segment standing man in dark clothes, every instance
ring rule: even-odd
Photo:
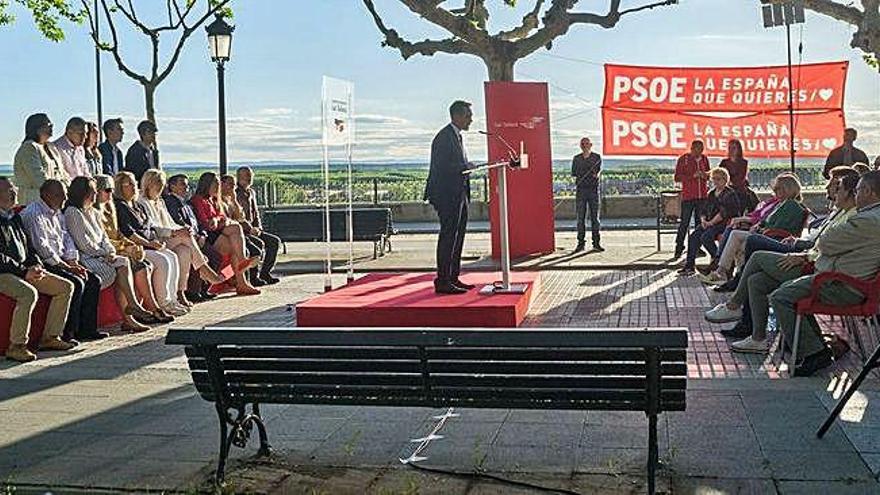
[[[468,205],[470,192],[468,176],[462,173],[472,167],[464,147],[461,132],[469,129],[473,116],[470,103],[463,101],[455,101],[449,108],[451,123],[441,129],[432,141],[430,167],[424,197],[436,210],[440,223],[440,231],[436,250],[437,276],[434,282],[436,294],[458,294],[466,292],[475,286],[459,281],[461,255],[468,217]]]
[[[681,217],[676,238],[675,259],[679,258],[684,253],[685,247],[684,242],[688,234],[688,226],[692,216],[695,230],[700,224],[702,209],[703,204],[708,196],[708,189],[707,184],[709,165],[707,157],[703,155],[704,145],[701,140],[693,140],[690,152],[679,157],[674,171],[674,181],[682,184],[681,197]]]
[[[146,120],[139,123],[137,129],[140,139],[134,142],[129,148],[126,154],[124,170],[133,173],[139,186],[143,174],[149,169],[161,169],[158,150],[156,146],[156,135],[158,131],[156,125],[150,121]]]
[[[600,155],[591,151],[592,144],[589,138],[585,137],[579,142],[582,152],[574,156],[572,163],[572,176],[575,177],[576,187],[577,237],[578,243],[574,251],[579,252],[585,250],[585,238],[586,232],[585,223],[586,211],[589,206],[590,213],[592,244],[594,251],[604,251],[600,244],[599,197],[599,178],[601,170],[601,159]]]
[[[826,179],[830,178],[830,170],[837,166],[850,166],[858,162],[867,164],[870,163],[866,153],[860,149],[854,147],[854,142],[857,138],[857,131],[853,128],[848,128],[844,130],[843,141],[843,145],[832,150],[827,157],[823,171],[823,175]]]
[[[105,137],[105,141],[100,144],[98,148],[101,154],[103,174],[113,177],[124,168],[124,159],[123,154],[118,145],[122,141],[124,134],[123,122],[121,118],[113,118],[106,120],[103,124],[103,129]]]

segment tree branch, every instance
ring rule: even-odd
[[[418,42],[410,42],[402,38],[397,31],[386,26],[378,13],[372,0],[363,0],[364,4],[370,13],[377,27],[384,36],[383,46],[397,49],[405,60],[416,54],[431,56],[438,52],[451,53],[451,54],[464,53],[475,55],[479,55],[475,47],[462,39],[452,38],[441,40],[426,40]]]
[[[800,0],[804,7],[819,13],[857,26],[862,21],[863,13],[856,8],[838,3],[832,0]],[[771,3],[778,4],[783,4],[791,0],[771,0]]]
[[[184,23],[184,30],[181,36],[170,60],[164,71],[155,78],[155,83],[159,84],[168,76],[177,62],[187,39],[209,18],[222,9],[228,4],[230,0],[223,0],[218,2],[212,7],[191,26],[187,27]],[[188,9],[186,13],[188,14],[190,10]]]
[[[524,38],[539,27],[539,18],[538,16],[545,0],[537,0],[535,6],[532,11],[527,14],[523,17],[521,25],[508,31],[499,32],[496,36],[500,39],[509,41],[513,41]]]

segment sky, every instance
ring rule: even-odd
[[[360,0],[233,0],[235,28],[232,57],[226,69],[229,162],[286,161],[318,162],[320,158],[320,106],[322,74],[354,81],[357,124],[356,161],[428,161],[430,139],[448,120],[447,105],[456,98],[474,102],[475,129],[483,128],[483,83],[488,77],[480,59],[464,55],[415,56],[404,62],[398,51],[380,46],[382,38]],[[515,80],[548,82],[550,90],[551,130],[554,158],[575,155],[579,138],[586,135],[601,147],[601,103],[603,84],[602,63],[668,66],[737,66],[784,65],[786,58],[784,29],[763,29],[757,0],[680,0],[679,5],[624,16],[613,30],[577,24],[549,50],[539,51],[516,64]],[[0,103],[0,163],[10,163],[23,136],[24,119],[33,112],[47,112],[59,134],[70,115],[96,120],[94,52],[84,26],[67,25],[67,39],[59,44],[42,39],[28,14],[13,4],[19,20],[11,26],[0,27],[0,87],[6,89]],[[215,65],[209,61],[205,31],[201,28],[188,42],[173,74],[159,87],[156,98],[159,141],[164,163],[217,162],[217,89]],[[808,11],[806,23],[793,29],[794,43],[803,40],[803,63],[850,60],[845,105],[847,124],[860,130],[858,145],[872,157],[880,153],[880,75],[862,61],[862,53],[849,47],[853,27]],[[110,55],[102,55],[104,117],[121,116],[127,125],[126,147],[135,137],[135,126],[145,113],[141,86],[118,71]],[[445,33],[410,13],[398,0],[374,0],[387,25],[411,41],[441,36]],[[143,37],[121,23],[123,57],[143,70],[150,52]],[[520,0],[516,9],[505,8],[500,1],[488,2],[498,13],[489,21],[492,32],[515,25],[535,0]],[[142,18],[161,17],[165,2],[135,0]],[[485,156],[485,137],[471,132],[466,138],[471,156]],[[579,10],[608,7],[604,0],[581,1]],[[640,5],[649,0],[622,0],[623,8]],[[163,62],[174,39],[163,41]],[[465,0],[448,0],[445,5],[453,9]]]

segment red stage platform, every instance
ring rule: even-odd
[[[528,284],[526,294],[480,295],[479,289],[500,279],[500,273],[477,273],[464,274],[461,278],[463,282],[473,284],[478,287],[462,295],[436,295],[433,288],[434,273],[375,273],[367,275],[347,285],[296,305],[297,326],[306,327],[516,327],[522,322],[529,307],[532,295],[539,287],[539,273],[517,272],[511,274],[511,282]]]

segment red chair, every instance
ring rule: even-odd
[[[43,333],[50,300],[50,298],[44,295],[40,295],[31,317],[31,325],[28,340],[28,346],[31,350],[35,350],[39,343]],[[0,294],[0,353],[4,353],[8,349],[11,326],[12,313],[16,304],[14,300],[4,295]]]
[[[801,323],[803,315],[815,315],[819,314],[855,318],[863,318],[866,322],[870,331],[875,332],[880,328],[880,318],[877,313],[880,309],[880,272],[872,280],[866,281],[839,272],[825,272],[819,274],[814,278],[809,296],[798,301],[796,305],[797,314],[793,346],[791,371],[796,361],[796,357]],[[846,306],[829,305],[822,302],[819,297],[819,292],[824,285],[834,281],[841,282],[854,288],[867,297],[862,303]],[[863,381],[872,370],[880,365],[880,347],[879,345],[865,363],[862,370],[845,393],[832,412],[817,432],[817,436],[821,438],[834,421]]]

